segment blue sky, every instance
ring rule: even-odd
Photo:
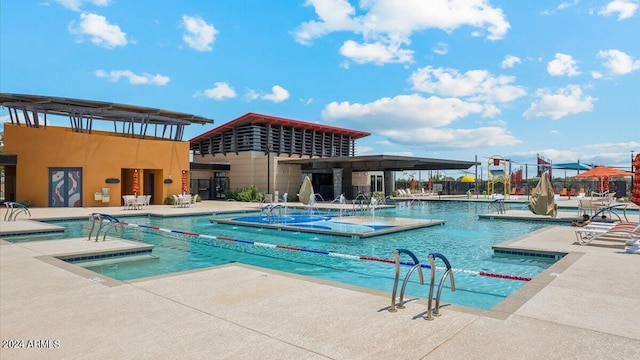
[[[640,152],[640,0],[568,1],[526,0],[359,0],[245,0],[223,1],[1,0],[0,5],[0,91],[108,101],[191,113],[215,119],[214,126],[190,126],[185,133],[186,140],[249,112],[265,114],[372,132],[371,136],[358,142],[358,155],[389,154],[449,159],[486,161],[495,154],[514,160],[514,167],[535,163],[537,153],[555,163],[576,162],[630,167],[631,151]],[[7,110],[1,109],[1,120],[7,121]]]

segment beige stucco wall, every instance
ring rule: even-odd
[[[90,134],[72,132],[69,128],[52,127],[42,128],[35,128],[10,124],[4,124],[5,153],[18,155],[16,170],[16,201],[28,200],[33,202],[35,207],[48,207],[49,185],[49,168],[82,168],[82,206],[121,206],[122,195],[131,193],[133,169],[138,169],[141,193],[146,193],[150,186],[144,183],[150,173],[155,174],[153,202],[160,205],[166,196],[179,193],[181,189],[181,172],[189,170],[189,143],[163,140],[151,140],[116,136],[112,133],[96,131]],[[110,199],[108,203],[94,200],[94,194],[103,188],[110,188]],[[120,180],[120,184],[105,184],[105,178],[115,178]],[[163,179],[173,179],[173,184],[164,184]]]
[[[265,193],[278,191],[281,197],[285,193],[290,193],[290,199],[292,195],[297,193],[302,183],[300,165],[277,164],[279,159],[290,159],[290,156],[278,156],[272,155],[267,157],[264,152],[252,151],[253,152],[230,153],[225,156],[217,155],[194,156],[193,161],[201,163],[230,163],[230,169],[227,173],[231,183],[231,190],[236,190],[249,187],[254,184],[259,191]],[[194,171],[193,178],[207,179],[212,176],[213,171]],[[267,173],[268,169],[270,174],[270,183],[267,187]],[[267,166],[267,160],[270,160],[270,167]],[[298,159],[301,157],[295,156],[294,158]]]

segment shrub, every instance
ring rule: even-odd
[[[172,196],[168,196],[164,199],[163,204],[166,205],[175,205],[175,200]]]
[[[29,208],[33,206],[33,202],[32,202],[28,200],[21,200],[23,201],[18,201],[19,204],[21,204],[26,207]]]
[[[264,194],[258,191],[257,187],[254,185],[252,185],[248,188],[244,188],[239,190],[236,195],[235,199],[239,201],[247,202],[256,201],[261,202],[264,198]]]

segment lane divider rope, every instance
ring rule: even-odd
[[[302,248],[294,246],[273,244],[247,240],[238,239],[229,237],[209,235],[186,231],[167,229],[149,225],[129,223],[122,221],[118,222],[124,226],[138,228],[202,238],[220,241],[233,242],[247,245],[291,251],[297,251],[323,255],[345,259],[395,264],[395,260],[386,258],[382,258],[370,256],[363,256],[338,253],[329,251],[306,248]],[[531,280],[531,277],[494,273],[484,271],[477,271],[462,269],[458,269],[452,268],[453,271],[466,274],[527,282]],[[400,262],[400,264],[408,266],[414,266],[413,262]],[[421,264],[422,268],[430,269],[430,265],[426,264]],[[438,269],[447,270],[444,268],[436,267]]]

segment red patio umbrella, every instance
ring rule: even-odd
[[[575,176],[575,178],[597,178],[599,182],[598,190],[603,191],[608,190],[608,184],[609,178],[624,177],[628,177],[633,175],[633,173],[613,168],[606,166],[597,166],[593,168]],[[605,180],[607,184],[605,188]]]
[[[139,191],[139,178],[137,169],[135,169],[133,175],[133,179],[132,190],[135,196]]]
[[[182,180],[181,189],[182,193],[186,193],[187,191],[187,172],[183,170],[182,173]]]
[[[428,181],[427,186],[428,190],[432,190],[433,186],[432,178],[429,178]]]
[[[638,153],[633,161],[633,164],[635,171],[634,181],[632,191],[632,196],[630,200],[634,203],[638,205],[640,205],[640,152],[639,155]]]

